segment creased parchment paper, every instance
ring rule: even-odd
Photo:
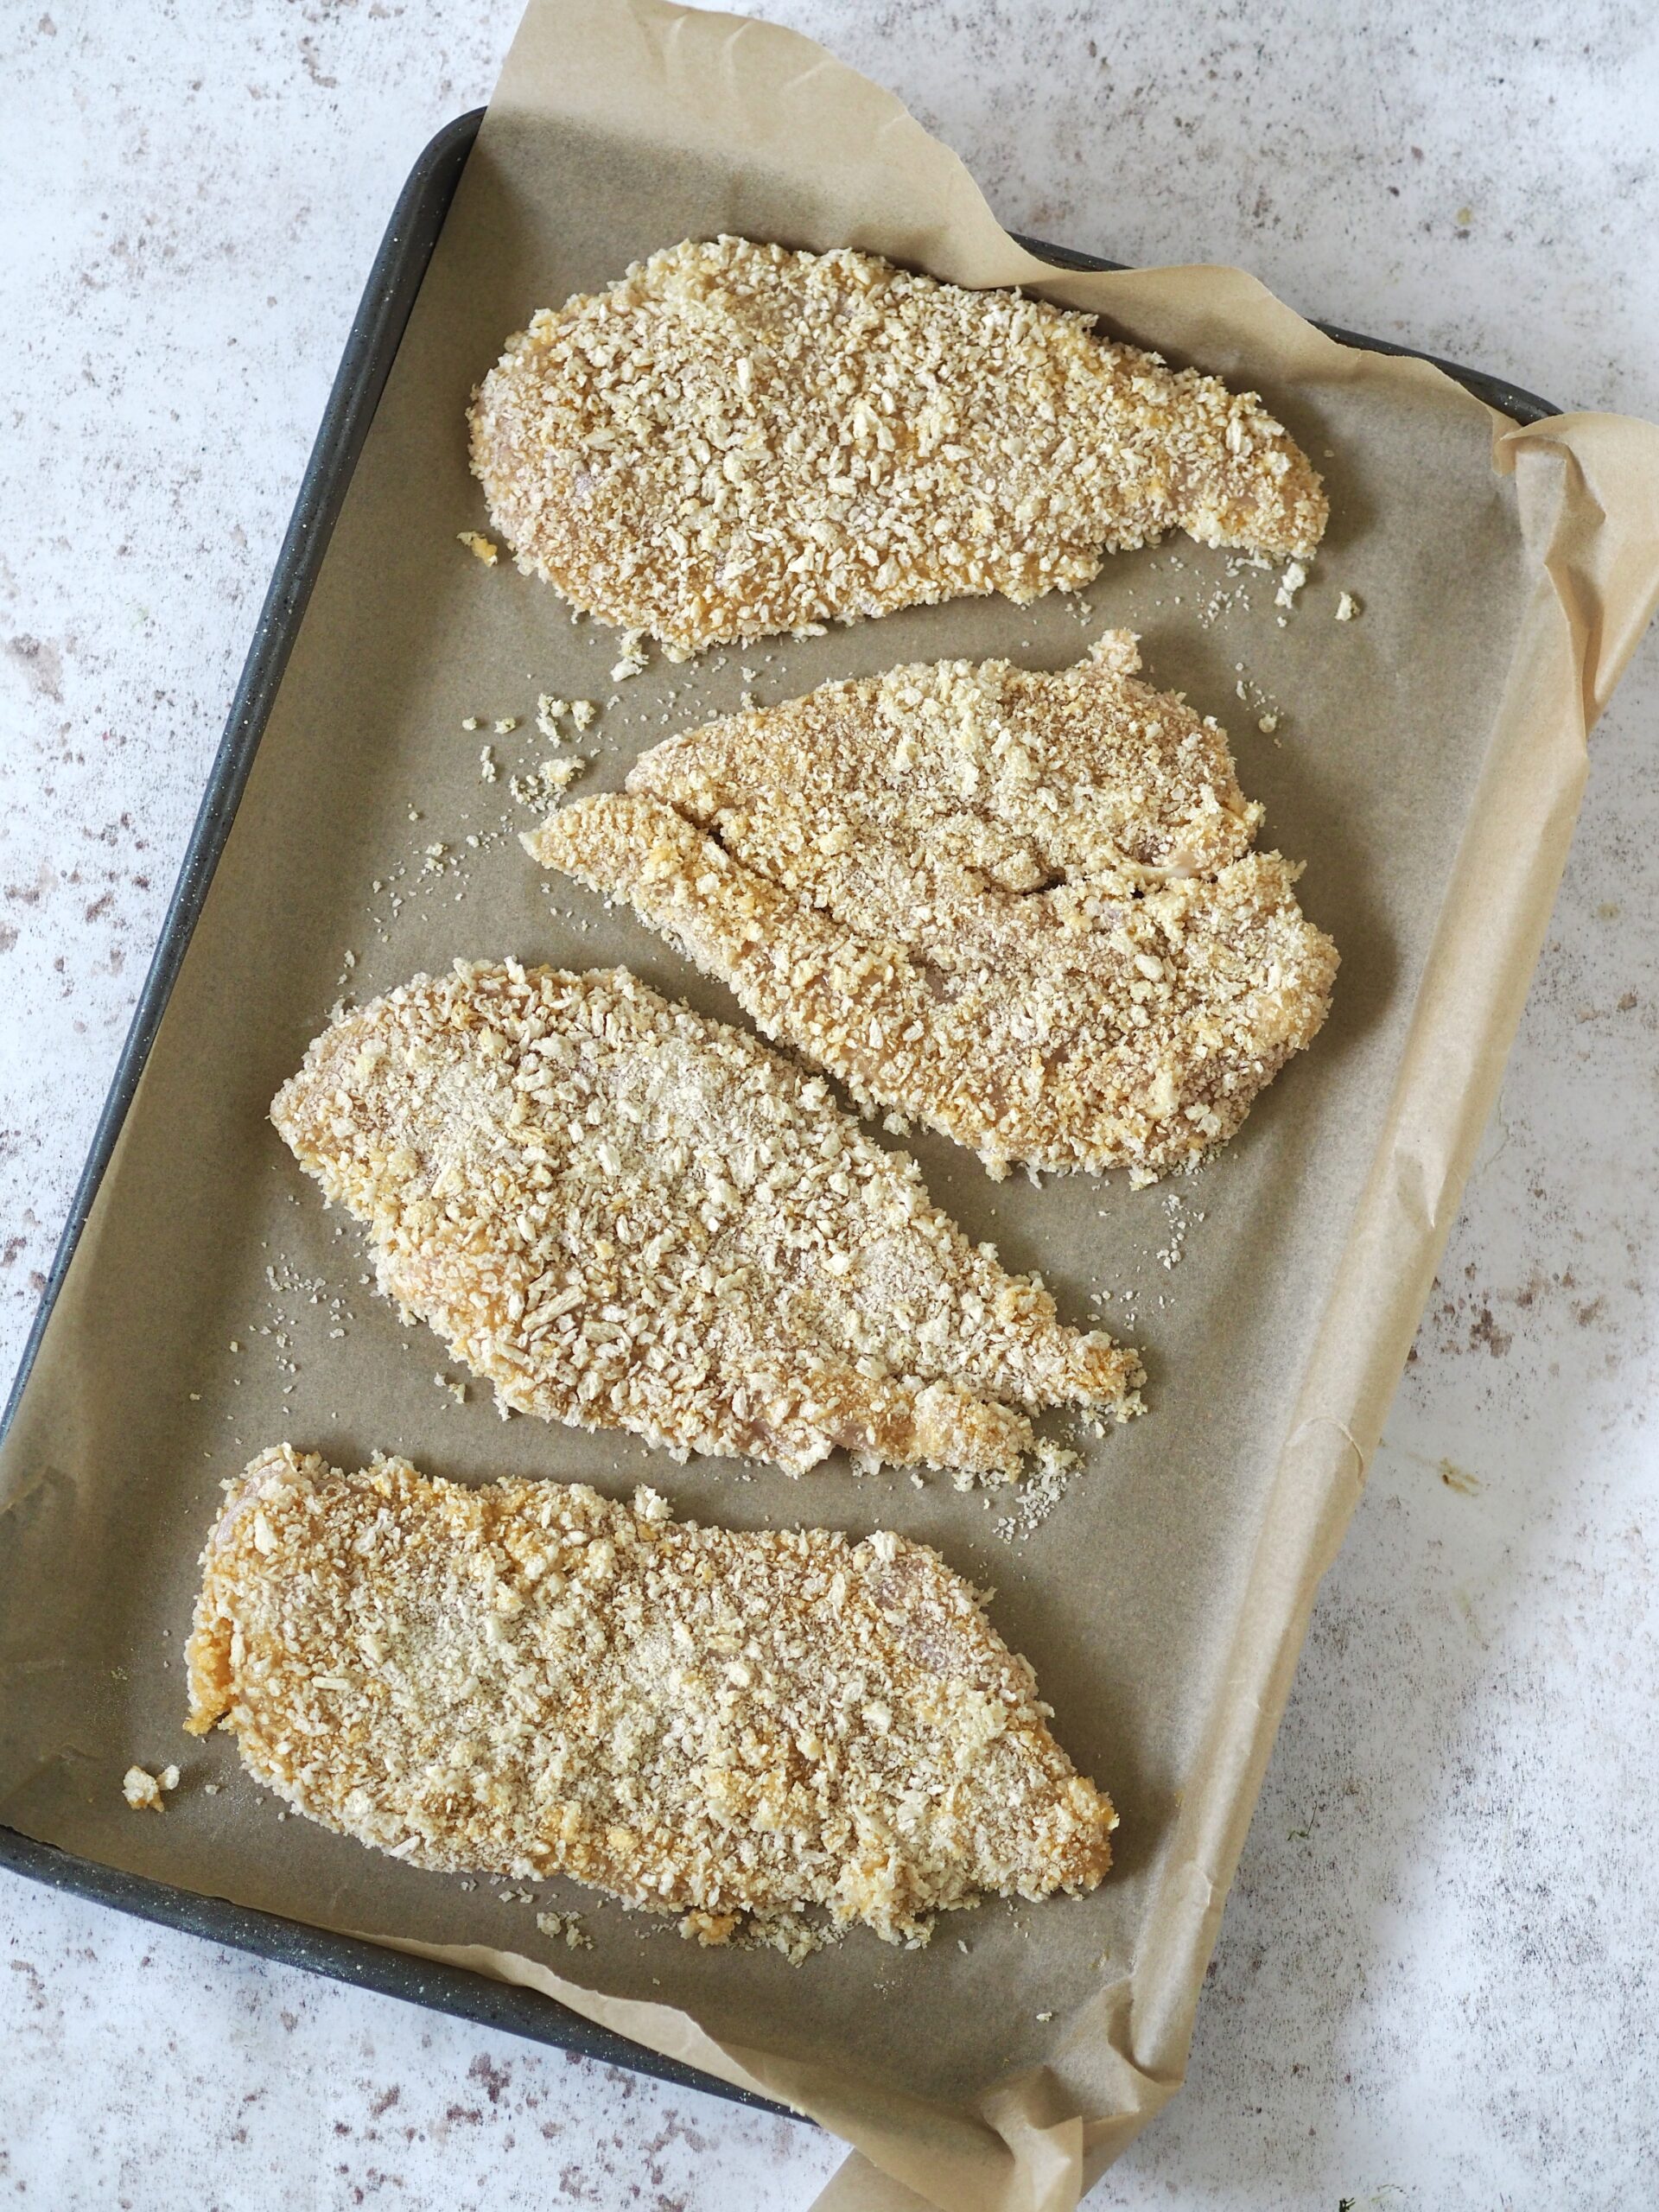
[[[1007,239],[959,163],[885,94],[790,32],[640,0],[532,0],[415,310],[170,1007],[0,1465],[0,1820],[93,1859],[526,1982],[636,2038],[810,2112],[858,2148],[823,2201],[841,2212],[1063,2212],[1179,2083],[1197,1995],[1316,1588],[1351,1510],[1497,1083],[1554,892],[1586,771],[1586,738],[1650,611],[1659,578],[1659,431],[1605,416],[1507,425],[1425,365],[1342,350],[1234,270],[1058,274]],[[1039,1266],[1071,1319],[1103,1319],[1147,1357],[1151,1414],[1098,1442],[1050,1517],[1021,1541],[998,1532],[1007,1499],[832,1465],[798,1481],[498,1416],[423,1331],[405,1332],[371,1293],[356,1232],[322,1209],[264,1121],[268,1101],[342,992],[359,998],[461,955],[633,967],[657,986],[732,1018],[733,1004],[632,920],[530,866],[510,782],[551,751],[532,728],[537,692],[614,702],[584,740],[588,788],[615,787],[641,748],[737,703],[944,653],[1066,665],[1111,625],[1141,632],[1147,675],[1226,722],[1268,843],[1307,861],[1302,898],[1344,959],[1328,1029],[1258,1104],[1240,1140],[1195,1179],[1136,1193],[1122,1179],[996,1185],[942,1140],[914,1141],[934,1194],[1014,1266]],[[354,1467],[378,1446],[454,1478],[541,1473],[624,1493],[647,1477],[699,1519],[901,1529],[997,1591],[992,1618],[1037,1667],[1063,1744],[1120,1806],[1119,1866],[1096,1897],[953,1915],[917,1953],[856,1936],[794,1969],[773,1952],[707,1951],[560,1882],[532,1899],[413,1872],[280,1811],[240,1774],[229,1740],[186,1741],[181,1660],[201,1541],[224,1479],[280,1438]],[[605,283],[652,248],[725,229],[822,249],[850,242],[973,285],[1019,283],[1102,315],[1108,329],[1259,389],[1327,475],[1333,523],[1307,584],[1287,611],[1268,576],[1185,543],[1113,560],[1079,601],[966,601],[612,682],[616,642],[504,562],[487,569],[455,541],[486,519],[463,451],[467,392],[535,308]],[[124,1770],[178,1760],[184,1779],[160,1816],[124,1805]],[[570,1950],[537,1929],[544,1910],[582,1910],[593,1948]]]

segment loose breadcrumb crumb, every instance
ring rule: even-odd
[[[552,1941],[562,1941],[571,1949],[593,1948],[593,1938],[587,1931],[582,1914],[546,1911],[537,1914],[536,1923],[539,1930]]]
[[[488,567],[496,565],[499,556],[499,549],[493,542],[480,533],[474,531],[467,531],[457,534],[459,542],[467,546],[479,561]]]
[[[1344,589],[1340,595],[1335,615],[1337,620],[1345,622],[1356,619],[1362,611],[1360,601]]]
[[[545,761],[537,769],[512,778],[508,785],[512,796],[522,804],[543,808],[556,801],[587,769],[590,764],[587,756],[574,754]]]
[[[164,1794],[177,1789],[180,1778],[179,1769],[170,1764],[157,1776],[136,1764],[128,1769],[123,1779],[123,1794],[128,1805],[135,1809],[165,1810]]]
[[[620,641],[619,659],[611,671],[612,681],[618,682],[626,680],[642,672],[647,664],[644,647],[646,633],[643,628],[634,627],[625,632]]]
[[[1084,1464],[1080,1452],[1051,1440],[1039,1440],[1033,1452],[1033,1468],[1016,1494],[1012,1507],[995,1523],[998,1534],[1009,1542],[1027,1537],[1047,1519],[1063,1497],[1071,1474]]]

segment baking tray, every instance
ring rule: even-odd
[[[431,139],[402,189],[347,339],[148,975],[0,1425],[3,1440],[21,1398],[54,1306],[147,1060],[234,816],[341,505],[484,111],[460,116]],[[0,1825],[0,1866],[64,1891],[245,1951],[785,2117],[801,2115],[625,2039],[533,1991],[86,1860]],[[1548,402],[1496,376],[1323,322],[1317,326],[1341,344],[1430,360],[1490,406],[1525,424],[1560,411]],[[1022,237],[1028,251],[1059,269],[1103,270],[1124,265]]]

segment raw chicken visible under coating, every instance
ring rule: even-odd
[[[884,1151],[832,1100],[827,1084],[743,1034],[664,1001],[623,970],[584,974],[461,963],[448,977],[416,981],[334,1023],[275,1100],[271,1118],[303,1166],[370,1230],[381,1289],[432,1326],[514,1408],[592,1427],[624,1427],[675,1451],[765,1459],[798,1474],[840,1446],[866,1458],[1013,1478],[1033,1435],[1019,1406],[1084,1403],[1128,1417],[1141,1366],[1107,1337],[1061,1326],[1046,1290],[1006,1272],[931,1204],[913,1161]]]
[[[1179,527],[1204,543],[1279,555],[1312,551],[1328,513],[1319,476],[1253,395],[1093,334],[1094,319],[1007,292],[969,292],[848,249],[820,256],[724,237],[658,252],[607,290],[539,313],[485,379],[471,410],[472,458],[497,527],[526,569],[537,570],[582,610],[656,635],[677,658],[712,644],[996,591],[1020,601],[1092,579],[1106,550],[1137,547]]]
[[[282,1445],[251,1464],[210,1535],[188,1658],[191,1732],[227,1721],[250,1771],[308,1816],[415,1866],[525,1879],[567,1873],[652,1911],[684,1913],[683,1933],[721,1942],[745,1912],[765,1919],[809,1904],[893,1941],[925,1935],[928,1916],[986,1891],[1027,1897],[1093,1889],[1109,1868],[1113,1808],[1052,1740],[1031,1669],[995,1636],[970,1588],[930,1549],[882,1533],[861,1541],[826,1530],[734,1532],[671,1522],[664,1501],[641,1490],[630,1510],[583,1487],[508,1480],[478,1490],[425,1478],[397,1459],[350,1476]]]
[[[1077,668],[1033,674],[1001,661],[906,666],[720,721],[660,745],[634,766],[627,792],[573,803],[524,839],[533,855],[632,907],[705,970],[723,979],[761,1028],[829,1068],[862,1103],[896,1107],[977,1150],[995,1174],[1015,1160],[1049,1169],[1126,1166],[1149,1176],[1192,1161],[1237,1130],[1256,1094],[1323,1024],[1338,960],[1331,940],[1303,918],[1291,889],[1299,868],[1249,848],[1262,810],[1240,793],[1223,730],[1130,676],[1139,661],[1133,638],[1110,632]]]

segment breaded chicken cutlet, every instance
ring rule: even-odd
[[[761,1028],[832,1071],[861,1103],[894,1108],[973,1147],[998,1175],[1013,1161],[1043,1169],[1129,1167],[1146,1178],[1192,1162],[1236,1131],[1257,1093],[1324,1022],[1338,961],[1331,939],[1304,918],[1292,890],[1298,868],[1250,849],[1262,810],[1240,791],[1223,729],[1135,678],[1136,641],[1109,632],[1081,665],[1052,675],[998,661],[912,665],[728,718],[664,742],[641,757],[620,793],[569,804],[523,839],[535,858],[618,899],[733,992]]]
[[[367,1227],[382,1291],[430,1325],[510,1408],[592,1428],[622,1427],[678,1452],[753,1456],[798,1474],[838,1446],[868,1459],[1012,1478],[1033,1436],[1022,1408],[1080,1403],[1128,1417],[1141,1374],[1135,1354],[1059,1324],[1052,1296],[1034,1281],[1010,1275],[930,1202],[913,1161],[883,1150],[831,1096],[826,1082],[737,1031],[664,1001],[628,974],[460,963],[447,977],[423,977],[335,1020],[273,1103],[274,1124],[327,1194]]]
[[[606,290],[537,314],[483,381],[470,411],[472,467],[485,487],[492,520],[519,561],[601,621],[651,632],[677,658],[709,645],[995,591],[1021,602],[1093,578],[1106,551],[1138,547],[1179,528],[1203,543],[1273,555],[1308,554],[1325,531],[1327,500],[1307,458],[1254,395],[1094,334],[1094,318],[1005,291],[970,292],[848,249],[820,255],[727,237],[658,251]]]
[[[986,1891],[1034,1897],[1095,1888],[1109,1866],[1113,1808],[1053,1741],[1032,1670],[990,1628],[975,1592],[930,1549],[886,1533],[859,1541],[827,1530],[735,1532],[677,1522],[648,1490],[624,1506],[583,1487],[509,1480],[475,1489],[425,1478],[398,1459],[348,1475],[284,1446],[261,1453],[232,1491],[210,1536],[188,1660],[191,1732],[226,1722],[251,1773],[310,1818],[421,1868],[533,1879],[566,1873],[651,1912],[683,1914],[684,1933],[723,1942],[745,1915],[769,1917],[810,1905],[893,1942],[925,1936],[931,1916]]]

